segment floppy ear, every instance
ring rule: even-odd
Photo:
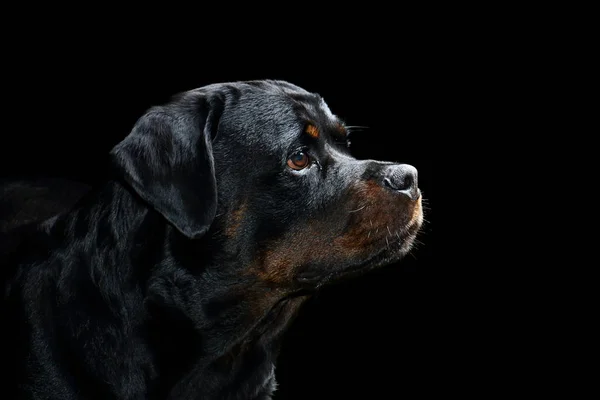
[[[209,228],[215,216],[217,204],[217,194],[211,140],[216,132],[223,105],[222,97],[202,90],[195,90],[183,94],[169,104],[151,109],[137,121],[129,135],[111,150],[110,158],[118,173],[137,193],[145,201],[188,238],[197,238],[202,236]]]

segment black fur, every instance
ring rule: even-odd
[[[33,225],[20,226],[1,235],[1,253],[3,288],[2,316],[4,381],[1,386],[17,399],[269,399],[276,386],[274,370],[281,336],[304,299],[323,285],[399,259],[409,250],[422,222],[419,200],[405,194],[416,193],[416,174],[403,165],[351,158],[344,141],[342,127],[319,96],[282,81],[255,81],[212,85],[181,94],[166,105],[150,109],[135,125],[131,133],[111,151],[112,180],[86,194],[72,209]],[[310,164],[302,170],[291,169],[287,160],[299,149],[310,155]],[[318,127],[319,137],[305,134],[307,124]]]

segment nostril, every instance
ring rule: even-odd
[[[383,180],[384,186],[392,190],[400,192],[405,194],[412,198],[418,197],[417,170],[413,167],[409,165],[396,165],[393,167],[389,168]]]
[[[394,179],[393,181],[389,178],[388,177],[384,178],[384,185],[393,190],[397,190],[400,191],[410,189],[413,183],[412,178],[410,177],[403,177],[405,176]]]
[[[401,186],[398,190],[410,190],[414,185],[414,177],[411,175],[404,175],[403,180],[403,182]]]
[[[398,190],[392,183],[388,177],[384,178],[384,185],[393,190]]]
[[[410,190],[414,185],[414,177],[411,175],[400,175],[398,176],[394,176],[393,180],[388,177],[384,177],[384,185],[388,187],[393,190],[400,190],[398,191],[406,190]]]

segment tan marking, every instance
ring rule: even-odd
[[[315,125],[311,124],[310,124],[306,127],[305,131],[308,135],[314,138],[318,138],[320,134],[318,129]]]
[[[258,265],[255,266],[254,271],[265,284],[277,286],[289,282],[293,277],[293,273],[295,269],[295,265],[303,259],[305,255],[300,246],[295,245],[285,246],[285,239],[276,243],[272,248],[264,252],[259,261]]]
[[[394,196],[390,196],[382,186],[374,181],[370,180],[359,184],[353,191],[351,197],[360,207],[365,206],[362,210],[353,213],[351,227],[345,234],[336,238],[334,244],[338,245],[346,252],[351,251],[359,253],[367,251],[372,248],[375,244],[382,241],[383,236],[388,235],[388,230],[387,226],[402,223],[403,219],[398,212],[398,207],[401,205]],[[401,214],[405,214],[404,210]]]
[[[347,131],[345,127],[340,123],[336,123],[336,132],[345,137],[347,136]]]
[[[422,196],[419,196],[419,197],[414,206],[411,218],[409,224],[412,225],[415,223],[422,223],[423,218],[422,205]]]
[[[236,209],[229,214],[227,222],[227,225],[225,229],[225,233],[227,237],[232,237],[236,236],[237,232],[239,229],[246,213],[247,205],[246,203],[242,203],[241,206]]]

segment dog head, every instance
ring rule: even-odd
[[[422,223],[423,216],[416,169],[409,165],[353,158],[348,147],[349,129],[333,114],[320,96],[286,82],[278,81],[251,81],[211,85],[178,95],[168,104],[150,109],[136,124],[133,130],[111,153],[116,166],[127,182],[144,200],[190,240],[212,241],[216,256],[235,258],[244,271],[269,285],[284,288],[313,287],[381,265],[397,261],[409,251]]]

